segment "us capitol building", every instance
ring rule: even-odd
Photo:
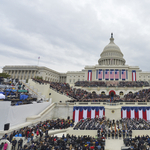
[[[150,82],[150,72],[142,72],[139,68],[138,66],[132,66],[126,65],[126,62],[124,58],[123,59],[123,54],[120,49],[114,42],[113,34],[111,34],[110,43],[107,45],[105,47],[100,55],[100,59],[98,60],[98,64],[97,64],[93,66],[85,66],[85,68],[81,71],[69,71],[66,73],[60,73],[46,67],[34,66],[19,66],[21,65],[15,66],[4,66],[3,68],[3,72],[8,73],[13,78],[19,78],[20,80],[24,80],[28,79],[33,78],[36,76],[42,76],[44,80],[58,82],[66,82],[73,85],[76,81],[127,81],[146,81]]]

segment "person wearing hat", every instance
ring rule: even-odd
[[[20,140],[18,142],[18,149],[22,148],[23,141],[21,137]]]
[[[17,143],[17,140],[14,138],[12,141],[12,150],[16,150],[15,149]]]

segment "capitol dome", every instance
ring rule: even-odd
[[[113,33],[111,33],[110,43],[106,46],[105,47],[103,51],[100,55],[101,58],[98,60],[99,65],[125,65],[125,59],[123,58],[123,54],[120,49],[114,42]]]

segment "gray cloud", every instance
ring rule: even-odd
[[[84,0],[80,1],[76,0],[68,1],[70,0],[54,0],[56,1],[48,0],[43,1],[41,0],[32,0],[34,1],[26,0],[21,1],[19,0],[1,0],[0,7],[0,50],[1,68],[6,65],[37,65],[37,59],[40,55],[40,65],[48,67],[57,71],[64,72],[69,71],[82,70],[85,65],[95,65],[97,62],[104,47],[109,43],[110,33],[114,32],[115,43],[118,45],[123,53],[128,65],[138,66],[143,70],[150,70],[147,64],[149,61],[149,53],[150,45],[149,41],[150,37],[149,30],[150,32],[150,20],[149,16],[150,10],[149,11],[150,2],[146,1],[134,0],[132,1],[128,0],[124,1],[112,0],[101,1],[97,0]]]

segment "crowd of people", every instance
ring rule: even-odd
[[[32,141],[32,143],[27,145],[24,145],[23,150],[27,150],[25,149],[32,150],[36,150],[34,149],[43,150],[93,150],[104,150],[105,148],[105,139],[101,137],[96,138],[89,136],[75,136],[67,134],[66,136],[63,135],[62,137],[52,136],[47,135],[42,139],[39,141]]]
[[[129,148],[129,149],[136,150],[149,150],[150,148],[150,139],[149,135],[143,136],[145,135],[141,136],[136,136],[133,138],[125,138],[124,141],[125,146]]]
[[[88,87],[107,87],[107,84],[103,81],[77,81],[76,83],[75,81],[75,86]]]
[[[150,84],[146,81],[119,81],[118,87],[148,87],[149,85]]]
[[[23,84],[17,79],[6,78],[6,79],[1,80],[0,89],[0,95],[1,93],[0,99],[7,101],[11,101],[12,106],[15,105],[19,105],[32,103],[32,101],[36,101],[37,99],[36,97],[29,93],[28,88],[26,91],[25,89],[25,85]]]
[[[114,137],[116,138],[120,137],[118,138],[124,137],[122,138],[128,137],[132,137],[132,130],[150,130],[150,122],[143,119],[135,119],[123,118],[119,120],[111,120],[107,119],[107,120],[103,118],[94,118],[92,119],[88,118],[86,119],[82,119],[74,126],[74,130],[98,130],[98,133],[105,137],[105,138],[109,137],[108,138],[112,137],[113,139]]]
[[[132,130],[150,130],[150,122],[147,121],[143,119],[128,119],[128,118],[117,120],[110,120],[103,117],[104,118],[83,119],[81,120],[74,126],[74,121],[69,119],[46,120],[46,121],[38,123],[38,124],[31,127],[24,127],[17,131],[12,131],[14,132],[9,135],[5,134],[2,139],[6,139],[10,141],[12,145],[12,150],[16,150],[16,145],[18,145],[17,149],[20,150],[32,150],[36,149],[41,150],[64,150],[81,149],[85,150],[87,149],[104,150],[105,148],[105,139],[109,138],[116,139],[121,138],[123,137],[125,145],[135,150],[138,150],[138,148],[143,148],[142,150],[149,147],[150,143],[150,138],[149,136],[145,136],[132,138]],[[60,137],[54,136],[50,136],[48,133],[49,130],[56,129],[64,129],[70,127],[70,126],[75,127],[72,129],[77,130],[97,130],[97,137],[85,136],[80,136],[68,135]],[[7,143],[3,143],[0,145],[0,149],[2,149],[6,150],[8,145]],[[23,142],[22,137],[26,137],[24,138],[27,139],[27,144],[23,145]],[[19,137],[21,138],[18,141],[14,138]],[[34,138],[35,136],[40,138]]]
[[[18,141],[18,145],[21,149],[22,148],[23,140],[22,142],[22,137],[26,137],[24,138],[27,139],[27,143],[32,143],[30,142],[34,140],[34,137],[39,137],[40,140],[42,140],[44,136],[48,136],[48,132],[49,130],[60,129],[66,129],[66,128],[74,126],[74,122],[73,120],[68,118],[69,119],[59,119],[59,118],[56,120],[48,120],[41,122],[40,122],[37,124],[33,126],[29,127],[25,127],[20,129],[16,131],[15,129],[10,135],[6,134],[1,138],[3,139],[7,139],[11,144],[12,142],[12,149],[14,149],[15,150],[17,143],[16,137],[18,137],[21,139]],[[4,143],[2,143],[0,147],[4,147]]]
[[[114,95],[113,98],[109,95],[102,94],[98,94],[95,92],[89,92],[83,89],[79,88],[73,88],[67,83],[62,83],[46,81],[37,79],[33,79],[33,81],[35,81],[41,84],[50,84],[50,88],[51,88],[57,92],[61,94],[64,94],[73,99],[66,102],[149,102],[150,100],[150,95],[149,93],[150,89],[145,89],[138,91],[140,92],[130,93],[129,91],[129,93],[125,95],[121,99],[119,95]],[[129,84],[133,83],[140,84],[145,84],[148,82],[138,81],[131,82],[126,81],[122,82],[121,80],[120,84],[124,85],[124,83]],[[90,82],[88,81],[79,81],[75,83],[77,84],[82,83],[92,83],[96,84],[97,82],[102,84],[105,82],[99,81],[101,82],[95,81]]]
[[[105,81],[107,82],[101,81],[77,81],[75,84],[75,86],[86,87],[148,87],[149,85],[150,84],[146,81]]]
[[[134,102],[138,101],[145,102],[149,102],[150,100],[150,89],[144,89],[142,90],[141,90],[137,92],[133,93],[129,93],[125,95],[124,96],[124,101],[129,101]]]
[[[6,139],[10,141],[10,143],[13,139],[13,137],[23,137],[28,138],[29,136],[32,140],[31,136],[33,132],[33,136],[34,135],[36,134],[37,136],[40,135],[40,136],[44,134],[42,133],[48,133],[49,130],[60,129],[65,129],[69,127],[74,125],[74,121],[73,120],[68,118],[69,119],[59,119],[59,118],[56,120],[48,120],[41,122],[40,122],[37,124],[33,126],[29,127],[25,127],[20,129],[16,131],[15,129],[9,136],[6,133],[2,138],[2,139]]]
[[[90,101],[100,98],[102,99],[102,96],[99,95],[94,92],[92,93],[82,89],[71,88],[69,84],[68,83],[64,83],[52,82],[40,80],[34,79],[32,80],[35,81],[39,83],[40,84],[44,84],[44,83],[48,84],[46,83],[50,84],[50,88],[51,88],[61,94],[63,94],[67,95],[67,96],[72,98],[76,101],[77,101],[92,100]]]

